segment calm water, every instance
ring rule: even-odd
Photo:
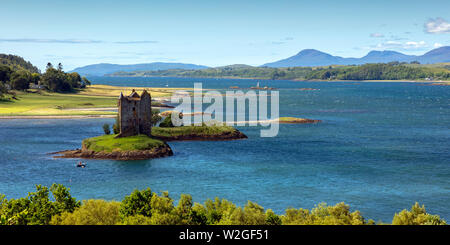
[[[134,189],[151,187],[154,192],[168,190],[176,200],[180,193],[190,193],[198,203],[218,195],[243,206],[250,199],[281,214],[287,207],[310,208],[320,202],[335,203],[344,201],[362,212],[365,217],[390,222],[394,213],[410,207],[415,201],[425,204],[429,212],[438,214],[450,221],[450,86],[424,86],[408,83],[374,83],[340,82],[332,83],[276,81],[261,81],[260,85],[280,88],[280,115],[322,119],[322,123],[314,125],[280,125],[280,134],[273,138],[259,138],[260,128],[244,127],[238,128],[250,137],[246,140],[219,142],[169,142],[175,156],[159,159],[135,161],[86,160],[89,168],[83,169],[75,168],[75,159],[53,159],[45,153],[80,147],[83,138],[101,135],[103,122],[113,124],[113,119],[45,120],[0,120],[0,193],[6,194],[8,198],[22,197],[34,189],[34,184],[50,185],[56,182],[70,187],[73,195],[79,199],[98,198],[120,200]],[[203,82],[203,88],[225,88],[236,85],[242,87],[254,86],[257,82],[250,80],[158,78],[91,78],[98,84],[109,84],[127,86],[147,86],[192,87],[193,82]],[[292,88],[320,88],[316,91],[299,91]]]

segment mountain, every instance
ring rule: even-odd
[[[375,63],[386,63],[394,61],[406,62],[410,62],[416,60],[417,60],[417,56],[411,55],[406,55],[399,52],[393,51],[371,51],[365,56],[359,59],[356,59],[356,64]]]
[[[208,68],[210,67],[200,65],[179,63],[171,63],[156,62],[152,63],[137,64],[127,65],[109,64],[105,63],[89,65],[77,68],[70,72],[77,72],[81,75],[100,76],[104,76],[104,75],[122,71],[123,72],[144,71],[152,71],[174,69],[179,69],[194,70]]]
[[[430,51],[421,56],[420,60],[418,60],[422,63],[430,64],[433,63],[440,63],[449,62],[450,60],[450,46],[445,46]]]
[[[305,66],[323,66],[333,64],[341,64],[344,58],[337,56],[333,56],[329,54],[317,50],[311,49],[306,49],[301,51],[297,54],[291,57],[271,63],[264,64],[263,66],[274,67],[284,67]]]
[[[418,61],[423,64],[439,63],[450,62],[450,46],[442,47],[430,51],[421,56],[411,55],[406,55],[399,52],[391,51],[370,51],[366,56],[359,58],[344,58],[339,56],[335,56],[313,49],[306,49],[301,51],[297,54],[288,58],[274,62],[265,64],[262,66],[273,67],[285,67],[308,66],[346,65],[373,63],[385,63],[394,61],[405,62]]]

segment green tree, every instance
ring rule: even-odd
[[[103,125],[103,130],[106,135],[109,135],[111,133],[110,129],[110,125],[106,123]]]
[[[162,117],[160,115],[160,110],[158,109],[152,109],[151,112],[151,122],[152,126],[155,126],[160,120],[161,122]]]
[[[27,90],[29,87],[29,85],[32,81],[32,77],[30,72],[23,70],[20,70],[13,72],[11,75],[10,81],[12,89],[21,90]]]
[[[120,132],[120,127],[119,116],[116,116],[116,118],[115,122],[112,127],[114,135],[115,134],[119,134]]]
[[[130,195],[125,197],[121,203],[120,208],[120,213],[123,218],[130,216],[140,215],[148,217],[151,217],[152,213],[151,212],[151,199],[153,195],[150,188],[140,191],[135,189]]]
[[[5,83],[10,81],[10,78],[12,71],[10,68],[10,67],[4,65],[0,65],[0,84]]]
[[[424,205],[421,206],[416,202],[412,207],[410,211],[406,210],[407,209],[403,210],[399,213],[394,215],[392,222],[393,225],[446,225],[446,221],[442,219],[437,215],[432,215],[427,213]]]
[[[55,200],[55,205],[58,210],[62,210],[68,212],[73,212],[76,208],[80,207],[81,203],[71,196],[70,191],[70,189],[65,187],[61,184],[53,184],[50,188],[50,190]]]
[[[50,224],[55,225],[116,225],[121,221],[119,213],[120,203],[115,201],[109,202],[102,200],[88,200],[84,201],[82,206],[78,208],[73,212],[64,212],[60,214],[54,216],[51,220]]]
[[[82,79],[83,83],[83,87],[90,86],[91,84],[91,83],[87,78],[83,76]]]

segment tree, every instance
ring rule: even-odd
[[[84,201],[82,206],[78,208],[73,212],[65,212],[59,215],[55,215],[51,220],[50,224],[55,225],[115,225],[120,222],[120,218],[119,211],[120,203],[115,201],[109,202],[102,200],[88,200]]]
[[[72,212],[81,205],[69,195],[69,190],[62,186],[58,185],[53,185],[50,189],[56,201],[52,201],[49,196],[49,190],[46,186],[36,185],[36,192],[30,192],[26,198],[23,198],[7,200],[0,196],[0,212],[7,224],[14,225],[48,225],[53,216],[59,215],[63,212]]]
[[[116,116],[116,120],[112,127],[113,129],[113,133],[115,134],[119,134],[120,132],[120,127],[119,116]]]
[[[10,78],[12,72],[10,68],[10,67],[4,65],[0,65],[0,84],[3,83],[9,82]]]
[[[151,114],[151,122],[152,126],[154,126],[163,118],[160,115],[160,110],[158,109],[152,109],[151,112],[152,116]]]
[[[446,224],[445,220],[439,219],[441,218],[437,215],[432,215],[427,213],[425,208],[424,205],[420,206],[417,202],[412,206],[411,211],[406,210],[406,209],[397,214],[397,213],[394,215],[392,223],[394,225],[444,225]]]
[[[20,90],[25,90],[29,88],[29,85],[32,81],[32,77],[30,72],[23,70],[19,70],[14,72],[13,72],[11,76],[11,86],[13,89]]]
[[[91,84],[91,83],[87,78],[83,76],[82,79],[84,85],[82,86],[84,87],[92,85]]]
[[[43,85],[45,85],[46,86],[48,90],[55,92],[67,92],[72,91],[71,79],[61,70],[53,68],[49,62],[50,66],[48,64],[47,67],[46,71],[42,76]]]
[[[71,196],[70,192],[70,189],[65,187],[61,184],[53,184],[50,188],[50,190],[55,200],[55,204],[57,205],[57,209],[64,211],[71,212],[72,212],[77,208],[81,206],[81,203]]]
[[[110,125],[106,123],[103,125],[104,134],[105,133],[107,135],[109,135],[111,133],[110,129]]]
[[[170,115],[168,116],[160,123],[159,127],[174,127],[174,125],[173,125],[171,116]]]
[[[32,73],[31,76],[31,82],[35,84],[38,84],[40,80],[40,74],[38,73]]]
[[[72,88],[81,88],[82,84],[82,80],[80,75],[76,72],[71,72],[73,73],[68,73],[66,74],[67,78],[67,82],[71,85]]]
[[[46,66],[46,70],[54,68],[53,67],[53,66],[49,61]]]
[[[151,205],[151,201],[153,194],[150,188],[140,191],[135,189],[130,195],[125,197],[122,202],[120,206],[120,213],[123,218],[130,216],[141,215],[147,217],[151,217],[152,213],[151,211],[152,207]]]

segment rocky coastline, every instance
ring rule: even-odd
[[[164,145],[145,150],[119,151],[114,151],[110,152],[102,151],[97,152],[92,150],[87,149],[83,143],[82,145],[82,149],[68,150],[50,153],[55,158],[73,158],[96,159],[124,160],[143,160],[163,157],[172,156],[173,152],[169,145],[168,146],[165,142]]]

